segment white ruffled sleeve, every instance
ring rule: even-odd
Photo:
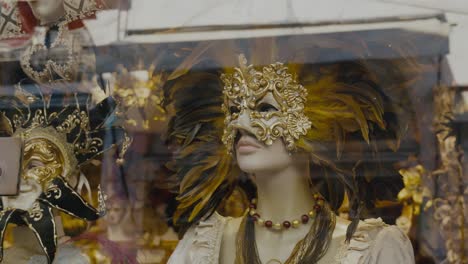
[[[413,249],[409,239],[398,227],[386,225],[380,218],[377,219],[367,219],[362,222],[348,244],[345,243],[337,255],[337,263],[344,264],[415,264]]]
[[[168,264],[214,264],[219,262],[219,254],[223,232],[226,220],[226,219],[220,216],[215,212],[210,218],[205,221],[200,221],[199,223],[188,230],[169,259]]]
[[[415,263],[414,254],[412,246],[410,241],[406,235],[396,226],[387,226],[380,231],[377,236],[371,252],[371,259],[374,260],[372,263],[381,264],[402,263],[400,264],[411,264]]]
[[[190,263],[188,257],[189,248],[190,248],[193,242],[194,238],[194,229],[190,228],[185,234],[182,240],[179,241],[175,250],[170,257],[168,261],[168,264],[177,264]]]

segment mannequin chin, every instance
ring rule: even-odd
[[[6,207],[15,208],[19,209],[26,210],[30,209],[35,201],[40,195],[42,192],[42,188],[40,184],[33,180],[22,180],[20,187],[20,193],[18,196],[10,197],[3,197],[3,205]]]
[[[253,174],[274,171],[278,172],[289,166],[293,163],[293,158],[289,154],[282,140],[278,139],[273,144],[268,146],[259,141],[254,137],[241,132],[242,135],[235,146],[237,162],[242,171]]]
[[[241,170],[247,173],[252,174],[277,173],[293,165],[295,165],[301,162],[307,162],[307,156],[305,153],[291,152],[288,151],[284,142],[280,138],[274,141],[272,145],[266,145],[259,141],[254,137],[241,131],[240,130],[241,136],[235,145],[235,152],[238,165]]]
[[[48,24],[56,22],[65,15],[65,10],[63,2],[65,0],[33,0],[28,2],[30,6],[35,17],[40,20],[42,24]]]

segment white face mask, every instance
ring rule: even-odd
[[[10,197],[8,196],[2,197],[3,206],[6,208],[13,208],[25,210],[25,211],[31,209],[36,200],[41,194],[43,191],[41,185],[37,182],[33,180],[22,180],[20,186],[20,190],[19,195]]]

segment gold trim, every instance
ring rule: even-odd
[[[23,139],[24,145],[24,149],[26,150],[33,144],[37,142],[41,142],[49,145],[49,149],[43,151],[53,151],[57,153],[51,153],[60,159],[61,164],[60,164],[62,173],[59,175],[53,175],[55,176],[47,181],[49,182],[55,178],[61,176],[67,179],[75,173],[77,169],[78,162],[74,154],[74,150],[73,145],[67,142],[66,134],[59,133],[54,128],[50,127],[36,127],[28,129],[20,129],[15,132],[14,136],[19,136]],[[23,164],[27,165],[29,162],[29,160],[24,160]],[[48,165],[48,161],[44,160],[43,163]],[[42,178],[38,176],[38,179]]]

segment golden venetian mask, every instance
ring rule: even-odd
[[[279,62],[263,67],[261,71],[256,70],[253,65],[247,65],[246,57],[240,55],[240,68],[235,68],[233,75],[224,74],[220,77],[224,83],[224,99],[223,110],[225,114],[225,128],[223,138],[223,142],[231,153],[234,141],[238,129],[244,129],[253,134],[261,141],[267,145],[271,145],[278,138],[283,138],[288,150],[295,150],[295,143],[301,136],[306,135],[311,126],[311,122],[304,113],[304,105],[307,95],[307,90],[297,82],[286,66]],[[249,128],[239,122],[240,118],[248,118]]]

